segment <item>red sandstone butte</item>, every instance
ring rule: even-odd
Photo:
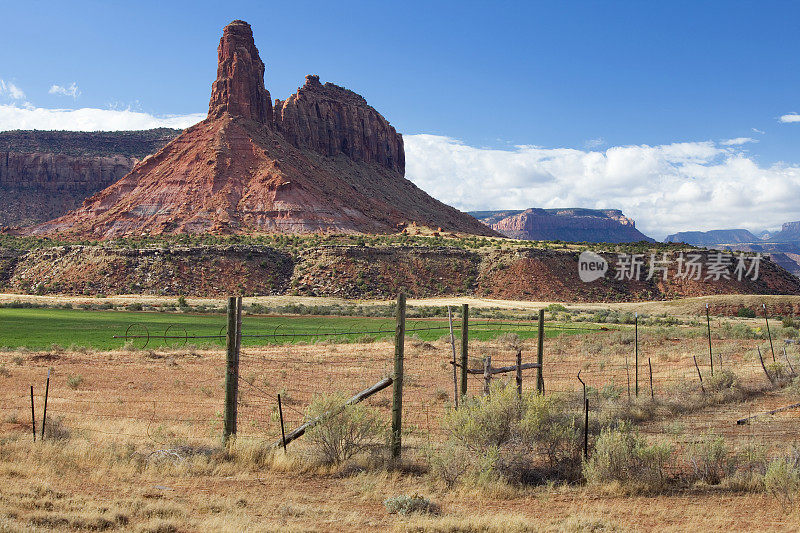
[[[494,231],[472,217],[438,201],[404,178],[405,159],[402,136],[358,94],[329,83],[321,84],[316,76],[307,76],[305,85],[284,101],[276,101],[274,109],[264,82],[265,69],[248,24],[237,20],[225,27],[218,51],[218,74],[212,88],[208,118],[184,131],[154,155],[138,163],[128,175],[86,200],[81,208],[32,229],[37,234],[58,233],[102,240],[127,235],[193,233],[298,233],[319,232],[390,233],[409,223],[466,234],[497,235]]]

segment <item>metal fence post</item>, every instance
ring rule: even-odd
[[[537,369],[537,391],[543,395],[545,391],[543,375],[543,367],[544,333],[544,309],[539,309],[538,328],[537,364],[538,362],[539,366]]]
[[[463,304],[462,307],[461,343],[461,397],[466,396],[467,392],[468,366],[468,331],[469,309],[468,304]]]

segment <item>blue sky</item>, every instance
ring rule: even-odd
[[[222,27],[236,17],[250,22],[267,71],[266,84],[274,98],[286,98],[310,72],[361,93],[409,139],[409,177],[441,199],[464,209],[541,206],[579,202],[585,207],[623,207],[657,236],[672,230],[721,228],[734,223],[756,230],[800,218],[800,208],[762,205],[773,197],[766,193],[759,203],[736,194],[720,194],[731,158],[747,160],[752,172],[736,175],[742,186],[761,178],[766,188],[798,179],[800,122],[781,122],[780,117],[800,112],[800,3],[782,2],[310,2],[33,2],[0,4],[4,22],[0,40],[0,103],[22,109],[84,108],[139,112],[157,117],[204,114],[216,68],[216,48]],[[605,156],[600,176],[608,176],[611,150],[621,147],[663,147],[689,145],[694,151],[689,159],[666,148],[622,164],[635,167],[649,156],[657,159],[640,177],[647,187],[633,200],[614,194],[570,194],[568,182],[598,176],[597,172],[541,170],[552,158]],[[477,157],[493,193],[469,196],[482,177],[467,178]],[[666,187],[689,187],[679,198],[655,198]],[[25,124],[18,112],[0,124],[2,130]],[[691,203],[716,213],[692,216]],[[781,194],[800,193],[800,188],[781,189]],[[559,187],[542,187],[549,178]],[[636,188],[625,181],[619,191]],[[659,222],[640,220],[658,214]],[[551,152],[531,152],[533,145]],[[462,181],[470,186],[454,192]]]

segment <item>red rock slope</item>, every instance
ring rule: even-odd
[[[190,233],[256,233],[269,232],[302,233],[323,231],[373,233],[393,232],[410,223],[461,233],[496,235],[493,231],[470,216],[434,199],[404,178],[404,156],[402,136],[359,95],[310,75],[299,92],[273,107],[264,84],[264,65],[256,48],[249,24],[237,20],[225,27],[218,51],[218,74],[212,88],[208,118],[185,131],[156,154],[142,161],[124,178],[85,201],[81,208],[35,228],[33,233],[59,233],[103,240],[126,235]]]

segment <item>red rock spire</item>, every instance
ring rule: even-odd
[[[270,95],[264,85],[264,76],[265,68],[254,42],[253,34],[249,24],[240,20],[234,20],[224,28],[218,49],[218,67],[217,78],[212,87],[208,118],[213,120],[219,118],[226,112],[232,116],[248,118],[271,127],[272,123],[272,108]]]

